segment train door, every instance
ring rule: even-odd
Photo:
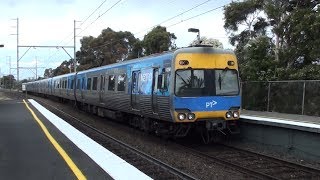
[[[140,76],[141,72],[139,71],[133,71],[132,76],[131,98],[131,103],[132,109],[136,110],[140,110],[139,103],[140,105],[139,92],[139,88],[140,78],[141,78]]]
[[[104,99],[105,85],[105,76],[101,75],[100,76],[100,80],[99,95],[99,101],[100,103],[104,103]]]
[[[154,114],[158,114],[158,110],[157,97],[158,95],[157,94],[158,90],[157,85],[158,87],[158,82],[159,68],[155,68],[154,70],[153,68],[153,73],[152,88],[152,110]]]

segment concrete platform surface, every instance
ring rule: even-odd
[[[110,154],[102,154],[98,152],[106,152],[103,147],[94,146],[88,142],[93,143],[91,139],[83,135],[77,134],[77,137],[70,137],[70,134],[61,132],[62,127],[57,127],[50,119],[58,117],[45,117],[42,113],[45,111],[42,109],[38,110],[30,103],[27,104],[32,110],[53,138],[60,146],[71,160],[66,160],[65,158],[52,142],[40,125],[28,109],[22,100],[16,100],[6,97],[0,91],[0,179],[90,179],[130,179],[133,177],[143,177],[141,179],[151,179],[138,170],[132,174],[128,173],[125,167],[128,166],[124,160],[121,161],[123,169],[109,169],[107,170],[94,160],[87,151],[86,153],[83,146],[81,149],[79,146],[80,145],[69,139],[76,139],[85,143],[85,145],[99,156],[100,159],[105,159],[104,156],[108,156],[110,161],[104,163],[109,163],[110,167],[118,168],[120,164],[114,165]],[[79,178],[68,162],[72,161],[83,177]],[[122,176],[115,175],[114,171],[122,173]],[[68,131],[74,131],[74,128],[69,128]]]

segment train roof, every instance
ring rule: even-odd
[[[147,56],[139,58],[128,60],[102,66],[89,69],[77,72],[80,74],[96,71],[103,70],[107,68],[111,68],[124,65],[127,65],[139,62],[143,62],[147,61],[151,59],[159,59],[157,58],[164,59],[171,59],[175,56],[180,53],[199,53],[220,54],[230,54],[234,55],[234,51],[225,49],[214,48],[210,46],[198,46],[194,47],[188,47],[180,48],[174,51],[169,51],[161,53],[154,54]],[[57,78],[61,78],[77,74],[75,73],[70,73],[66,74],[53,77],[54,79]],[[48,80],[46,79],[45,79],[43,80]]]

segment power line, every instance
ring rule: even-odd
[[[180,22],[175,23],[171,25],[165,27],[168,28],[174,26],[187,21],[192,19],[203,15],[216,10],[224,7],[229,4],[231,3],[229,3],[224,5],[223,5],[212,9],[207,11],[191,17],[185,19],[180,21]],[[112,43],[115,43],[113,42],[109,42],[95,47],[91,47],[95,49],[97,48],[101,48],[108,45]],[[160,24],[158,24],[154,26],[152,27],[154,27],[158,25]],[[179,16],[174,16],[177,17]],[[133,35],[135,35],[134,33]]]
[[[87,29],[88,28],[100,18],[113,8],[119,3],[123,0],[119,0],[115,3],[108,9],[103,13],[100,15],[93,21],[87,26],[79,33],[78,32],[77,36]]]
[[[227,5],[222,5],[224,6],[220,6],[207,11],[203,13],[201,13],[199,14],[188,18],[180,21],[180,22],[172,24],[172,25],[167,26],[167,28],[177,25],[181,23],[192,19],[203,15],[216,10],[222,8],[226,6]]]
[[[158,25],[160,25],[169,21],[186,13],[189,12],[194,9],[209,2],[210,1],[212,0],[208,0],[206,1],[201,3],[181,13],[170,18],[165,20],[158,24],[150,27],[141,31],[137,33],[133,33],[135,34],[139,34],[155,27]]]
[[[102,7],[102,5],[108,0],[104,0],[91,14],[84,20],[82,22],[80,25],[81,26],[93,15],[96,11]]]
[[[92,15],[96,13],[98,9],[100,9],[107,0],[104,0],[88,17],[81,21],[82,22],[79,27],[81,27]],[[97,19],[92,22],[91,23],[91,24],[86,27],[86,28],[76,35],[77,36],[85,30],[96,21],[107,12],[112,9],[115,5],[119,3],[122,0],[118,0],[120,1],[116,2],[113,6],[103,13],[103,15],[99,15]],[[73,32],[71,33],[64,38],[62,38],[64,39],[57,44],[60,44],[66,39],[73,34]],[[52,57],[56,55],[56,53],[60,50],[55,50],[57,51],[48,58],[50,60]],[[74,37],[70,37],[72,38],[67,42],[64,44],[68,44],[70,42],[74,39]]]

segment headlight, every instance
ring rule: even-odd
[[[235,118],[239,118],[239,112],[238,111],[234,111],[233,114],[234,119]]]
[[[226,114],[226,118],[231,118],[232,116],[232,112],[230,111],[229,110]]]
[[[186,118],[186,114],[182,113],[179,113],[178,115],[178,119],[181,120],[185,120]]]
[[[195,114],[193,113],[188,113],[187,116],[188,120],[194,120],[195,118]]]

